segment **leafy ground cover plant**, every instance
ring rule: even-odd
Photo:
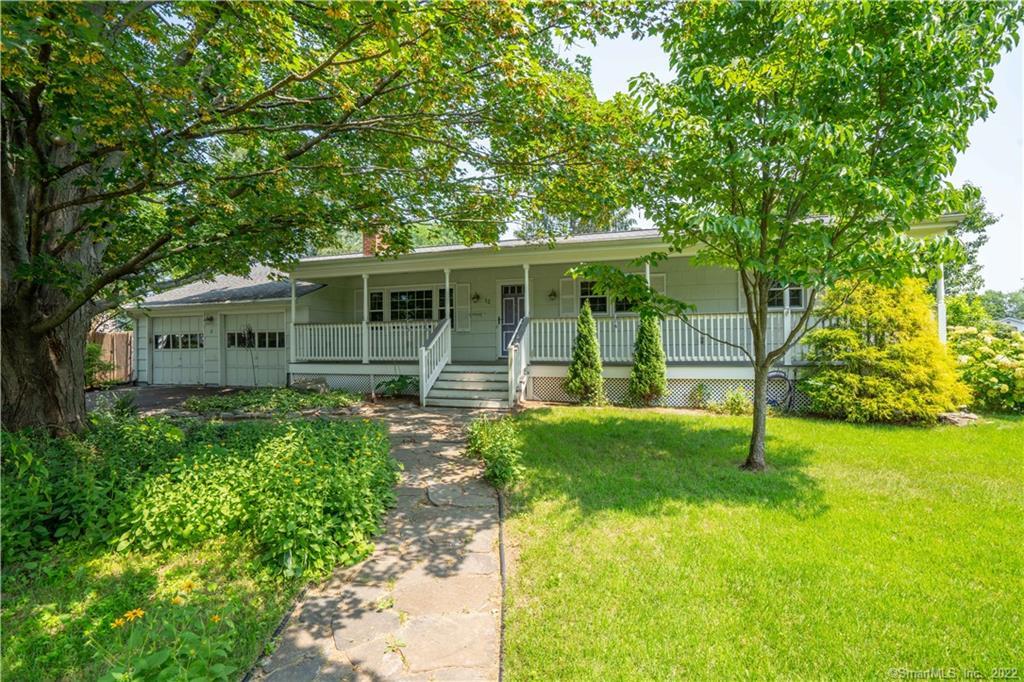
[[[270,413],[285,413],[308,409],[332,409],[356,405],[360,400],[359,396],[343,391],[331,391],[323,393],[299,391],[291,388],[261,388],[220,395],[190,397],[183,402],[183,407],[188,410],[203,414],[208,414],[240,410],[249,412]]]
[[[398,465],[389,456],[385,428],[371,421],[316,421],[176,424],[164,418],[138,419],[112,413],[97,415],[93,428],[80,438],[59,440],[31,433],[3,433],[3,582],[4,678],[40,679],[39,661],[48,661],[43,679],[99,678],[108,673],[118,679],[235,677],[253,657],[300,584],[363,557],[372,549],[370,538],[393,497]]]
[[[724,399],[720,402],[711,402],[707,403],[707,408],[711,411],[717,414],[738,415],[750,415],[753,411],[753,406],[749,394],[742,388],[737,387],[727,393]]]
[[[375,388],[377,395],[395,397],[405,395],[414,395],[418,391],[419,383],[418,378],[408,375],[401,375],[380,381]]]
[[[959,372],[962,379],[971,389],[973,396],[972,405],[979,409],[1001,412],[1024,413],[1024,335],[1007,327],[992,326],[987,327],[956,327],[952,329],[949,338],[949,345],[956,358]]]
[[[499,490],[509,488],[517,482],[522,474],[522,441],[516,421],[511,417],[496,419],[484,417],[471,422],[468,430],[467,449],[471,455],[483,460],[485,467],[485,477]]]

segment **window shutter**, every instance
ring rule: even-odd
[[[576,284],[574,280],[570,278],[562,278],[560,281],[560,304],[559,308],[561,317],[571,317],[577,314],[576,308],[578,303],[576,293]]]
[[[459,283],[454,285],[455,293],[455,331],[470,331],[471,326],[470,287],[469,283]]]
[[[652,274],[650,285],[657,294],[666,295],[666,274]]]

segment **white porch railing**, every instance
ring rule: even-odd
[[[425,405],[427,395],[440,374],[451,358],[451,330],[450,319],[446,318],[437,325],[425,343],[419,350],[419,388],[421,405]]]
[[[662,336],[667,362],[744,362],[748,360],[742,349],[751,350],[752,339],[746,313],[723,313],[719,314],[693,314],[685,320],[673,318],[662,321]],[[569,362],[576,333],[576,318],[535,319],[531,322],[530,345],[530,360],[534,362]],[[597,318],[596,323],[603,362],[630,362],[639,321],[636,316],[613,318]],[[782,343],[788,328],[785,312],[769,313],[768,346],[772,349]]]
[[[529,318],[525,316],[519,320],[507,347],[508,373],[508,405],[511,409],[516,405],[521,386],[524,382],[526,369],[529,362],[529,328],[530,322]]]
[[[419,349],[433,330],[435,322],[429,321],[376,322],[367,323],[365,336],[363,323],[335,324],[294,324],[296,362],[317,361],[362,361],[364,337],[368,346],[367,358],[371,361],[416,361],[419,356]]]
[[[295,348],[295,358],[297,362],[310,361],[360,361],[362,357],[362,324],[294,324]]]
[[[428,321],[384,322],[369,323],[369,361],[416,360],[419,356],[419,349],[430,335],[436,322]]]

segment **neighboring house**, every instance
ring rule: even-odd
[[[1003,324],[1008,325],[1021,332],[1024,332],[1024,319],[1017,318],[1013,317],[1004,317],[997,320],[997,321]]]
[[[391,260],[373,257],[371,241],[364,245],[364,253],[304,258],[291,270],[292,283],[274,279],[272,270],[257,268],[249,278],[221,277],[152,296],[131,312],[138,322],[137,375],[140,382],[157,384],[282,385],[296,380],[323,379],[332,387],[369,393],[383,380],[402,375],[417,377],[425,404],[461,406],[504,406],[523,397],[552,401],[568,400],[561,386],[571,354],[578,310],[588,300],[596,317],[609,399],[624,399],[638,319],[627,302],[596,294],[592,283],[566,277],[566,269],[581,262],[606,262],[628,267],[632,259],[657,249],[662,242],[654,229],[568,237],[553,247],[516,240],[493,246],[429,246]],[[701,332],[745,346],[750,338],[738,274],[730,269],[693,265],[694,250],[672,256],[645,274],[655,290],[694,305],[697,311],[686,319],[666,319],[661,326],[668,364],[668,405],[688,405],[699,384],[705,396],[716,400],[737,385],[752,385],[752,371],[744,354],[733,346],[712,340]],[[796,287],[774,289],[771,342],[777,345],[806,302],[805,292]],[[912,229],[917,237],[940,234],[957,222],[954,215]],[[779,364],[790,376],[803,357],[797,347]]]

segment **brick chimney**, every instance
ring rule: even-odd
[[[363,233],[362,250],[362,254],[365,256],[374,256],[383,248],[383,242],[380,236],[376,234],[371,234]]]

